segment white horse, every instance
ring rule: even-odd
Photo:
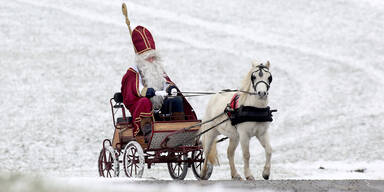
[[[242,180],[236,169],[234,161],[234,153],[240,141],[243,153],[244,167],[244,172],[246,180],[255,180],[249,168],[249,161],[250,157],[249,148],[249,141],[254,135],[265,149],[266,161],[262,175],[264,179],[268,180],[270,173],[272,149],[270,143],[268,133],[269,122],[245,122],[232,126],[230,121],[225,122],[202,135],[202,143],[205,158],[204,165],[201,171],[201,178],[206,178],[208,167],[208,163],[215,166],[218,162],[216,147],[216,137],[221,134],[229,137],[229,145],[227,151],[231,172],[231,176],[233,180]],[[267,107],[268,103],[268,92],[272,78],[270,71],[269,73],[270,65],[269,61],[264,65],[259,63],[253,62],[251,68],[243,80],[240,92],[236,92],[239,96],[238,105],[251,106],[261,108]],[[224,111],[228,103],[230,103],[235,93],[219,93],[212,96],[208,104],[204,120],[211,119]],[[204,131],[228,118],[228,115],[223,115],[213,121],[202,126],[200,132]]]

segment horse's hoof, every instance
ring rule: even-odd
[[[269,180],[269,175],[263,175],[265,174],[262,175],[265,180]]]
[[[201,180],[207,180],[209,179],[205,176],[206,177],[201,177]]]
[[[201,174],[200,177],[201,180],[208,180],[207,175],[208,174]]]
[[[244,180],[240,177],[242,176],[237,175],[236,176],[232,176],[232,180],[238,180],[236,181]]]
[[[246,176],[246,180],[253,181],[256,179],[252,176],[248,176],[247,178]]]

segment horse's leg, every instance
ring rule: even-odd
[[[202,145],[203,145],[204,155],[205,158],[202,170],[201,171],[201,175],[200,173],[201,179],[205,180],[207,179],[206,177],[208,169],[208,161],[209,153],[211,152],[211,148],[214,143],[216,138],[218,134],[217,133],[216,134],[217,130],[212,130],[204,134],[207,134],[203,136],[204,138]]]
[[[269,139],[269,136],[267,130],[263,135],[257,135],[257,137],[262,146],[264,147],[266,156],[266,160],[264,168],[262,175],[265,180],[268,180],[270,175],[271,160],[272,150]]]
[[[249,147],[249,143],[250,137],[247,133],[243,131],[239,131],[240,141],[243,154],[244,166],[244,173],[247,180],[255,180],[250,170],[249,165],[250,156]]]
[[[241,176],[238,173],[235,166],[234,159],[234,153],[239,143],[239,140],[237,136],[235,137],[230,138],[229,143],[229,145],[227,151],[227,156],[228,158],[231,171],[231,176],[233,180],[242,180]]]

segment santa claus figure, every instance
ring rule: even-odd
[[[156,52],[154,39],[148,29],[138,25],[132,32],[132,42],[133,42],[136,55],[135,64],[128,69],[122,80],[121,92],[123,96],[123,103],[132,115],[134,127],[134,135],[141,134],[145,135],[147,140],[151,136],[154,120],[155,122],[154,114],[156,113],[157,117],[164,116],[169,116],[173,118],[170,120],[197,120],[196,116],[190,105],[185,98],[181,95],[179,90],[166,74],[161,60],[159,54]]]

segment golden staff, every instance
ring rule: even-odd
[[[130,21],[128,17],[128,15],[127,8],[125,3],[123,3],[122,6],[122,12],[125,17],[125,21],[129,30],[131,38],[132,40],[132,30],[130,26]],[[135,52],[137,52],[135,46],[134,48]]]

